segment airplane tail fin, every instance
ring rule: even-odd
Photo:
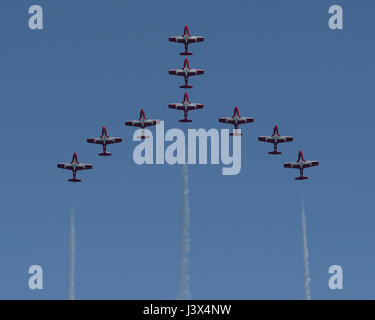
[[[107,130],[105,126],[103,126],[102,129],[102,136],[105,135],[103,136],[108,137]]]
[[[183,103],[184,102],[186,101],[190,104],[188,93],[189,92],[185,92],[184,95]]]
[[[188,25],[185,25],[184,30],[184,36],[186,33],[189,37],[190,35],[189,29]]]
[[[68,179],[69,182],[81,182],[81,179],[73,178],[72,179]]]
[[[111,156],[112,154],[108,152],[102,152],[104,153],[100,153],[97,155],[102,156]]]
[[[185,58],[184,63],[184,69],[186,66],[189,70],[190,69],[189,62],[187,58]]]
[[[298,160],[296,161],[301,161],[299,160],[305,161],[304,158],[302,150],[300,150],[298,156]]]
[[[74,161],[75,160],[78,164],[78,156],[76,152],[74,152],[72,160],[72,164]]]
[[[146,118],[144,109],[141,109],[140,112],[140,118],[138,119],[141,119],[143,117],[145,120]]]
[[[233,117],[235,117],[237,115],[239,117],[240,117],[239,112],[239,110],[237,106],[235,106],[234,111]]]
[[[277,134],[275,135],[280,136],[279,134],[278,127],[277,125],[276,125],[274,126],[273,135]]]

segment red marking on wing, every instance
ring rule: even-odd
[[[73,170],[73,167],[68,165],[68,167],[67,165],[66,167],[64,163],[59,163],[61,164],[57,164],[57,167],[61,169]]]
[[[178,37],[169,37],[169,41],[172,42],[183,43],[185,42],[184,39],[182,39]]]
[[[320,165],[319,164],[319,162],[317,161],[310,161],[303,165],[304,168],[316,166]]]
[[[88,144],[89,143],[98,144],[103,144],[103,141],[101,140],[97,140],[94,138],[91,138],[87,139]]]
[[[259,138],[258,136],[258,141],[264,142],[268,142],[273,143],[274,141],[274,140],[269,138],[265,136],[260,136]]]
[[[293,163],[285,163],[284,166],[284,168],[297,168],[297,169],[301,167],[297,164]]]
[[[204,107],[204,105],[202,104],[196,104],[196,106],[194,107],[188,107],[188,110],[192,110],[203,109]]]
[[[92,169],[93,167],[93,165],[89,164],[83,164],[83,166],[79,167],[76,168],[77,171]]]

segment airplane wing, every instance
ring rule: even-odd
[[[61,163],[57,164],[57,167],[61,169],[73,170],[73,165],[72,167],[71,163]]]
[[[191,76],[199,75],[204,74],[204,70],[200,69],[191,69],[188,71],[188,75]]]
[[[297,168],[299,169],[300,167],[298,163],[294,162],[287,162],[289,163],[284,163],[284,168]]]
[[[188,110],[192,110],[203,109],[204,105],[203,104],[191,103],[190,103],[187,108]],[[177,110],[184,110],[184,107],[182,103],[177,103],[175,104],[168,104],[169,108]]]
[[[204,37],[200,36],[190,36],[188,40],[188,43],[190,43],[203,42],[204,41]]]
[[[224,118],[219,118],[219,122],[233,124],[235,123],[232,117],[222,117]]]
[[[203,109],[204,105],[202,104],[194,103],[190,103],[188,107],[188,110],[192,110]]]
[[[172,42],[183,43],[185,42],[183,37],[181,36],[171,36],[173,37],[169,37],[169,41]]]
[[[272,137],[268,136],[259,136],[258,139],[258,141],[266,142],[270,143],[274,143],[274,139]]]
[[[122,138],[116,137],[109,137],[111,138],[107,138],[106,143],[109,144],[118,143],[122,142]]]
[[[79,163],[76,168],[76,170],[84,170],[91,169],[94,167],[90,164]]]
[[[316,166],[320,165],[319,164],[319,162],[317,161],[305,161],[304,165],[303,163],[303,168],[311,167]]]
[[[185,76],[185,72],[181,69],[172,69],[174,70],[169,70],[168,73],[172,75]]]
[[[159,124],[160,122],[159,120],[155,120],[149,119],[150,120],[146,120],[145,124],[144,122],[144,127],[154,126],[155,125]]]
[[[289,142],[293,141],[293,137],[285,136],[279,136],[277,142],[280,143]]]
[[[172,109],[179,110],[184,110],[184,108],[182,104],[180,103],[176,103],[174,104],[168,104],[168,107]]]
[[[238,119],[237,124],[241,124],[250,123],[254,122],[254,119],[249,117],[245,118],[245,117]],[[227,117],[223,118],[219,118],[219,122],[221,122],[231,124],[235,124],[235,120],[231,117]]]
[[[87,139],[88,144],[89,143],[98,144],[103,144],[103,142],[101,138],[91,138]]]
[[[184,110],[184,107],[182,103],[177,103],[173,104],[170,104],[167,106],[171,109],[180,110]]]
[[[238,120],[238,124],[242,124],[255,122],[254,121],[254,119],[250,117],[243,117]]]
[[[137,120],[132,120],[134,121],[126,121],[125,124],[127,126],[141,127],[141,123]]]

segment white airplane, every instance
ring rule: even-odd
[[[141,109],[140,114],[140,116],[138,120],[126,121],[125,124],[127,126],[132,126],[142,128],[142,136],[138,137],[141,139],[149,138],[146,136],[144,134],[144,129],[147,127],[156,125],[160,123],[160,120],[151,119],[147,119],[145,115],[145,113],[143,109]]]
[[[106,152],[106,149],[107,145],[111,144],[118,143],[122,142],[122,138],[116,137],[112,137],[108,136],[106,127],[104,126],[103,125],[101,137],[99,137],[91,138],[87,139],[87,143],[100,144],[103,146],[103,152],[98,154],[100,156],[110,156],[113,154]]]
[[[73,182],[81,182],[81,180],[76,178],[76,175],[77,171],[82,170],[92,169],[94,167],[90,164],[79,163],[78,160],[77,153],[74,153],[73,156],[72,162],[66,163],[61,163],[57,164],[57,167],[63,169],[71,170],[73,173],[73,177],[72,179],[68,179],[68,181]]]
[[[293,137],[289,136],[280,136],[277,125],[275,125],[274,128],[272,136],[260,136],[258,137],[258,141],[273,143],[274,147],[274,150],[268,153],[271,154],[280,154],[282,153],[278,151],[277,148],[278,143],[282,143],[289,142],[293,141]]]
[[[236,135],[242,135],[242,133],[238,133],[237,130],[239,125],[241,124],[250,123],[254,122],[254,118],[248,117],[241,117],[239,114],[239,110],[237,106],[234,109],[234,113],[232,117],[225,117],[219,118],[219,122],[226,123],[234,125],[234,133],[230,133],[231,136]]]
[[[169,108],[177,110],[183,110],[184,112],[184,119],[178,120],[181,122],[191,122],[193,121],[187,118],[188,114],[188,111],[192,110],[203,109],[204,105],[202,104],[196,103],[192,103],[189,101],[189,97],[187,92],[185,92],[183,101],[181,102],[183,103],[168,104]]]
[[[193,86],[188,84],[188,79],[190,76],[194,76],[204,74],[204,70],[200,69],[194,69],[190,68],[189,63],[187,58],[185,58],[184,65],[182,69],[177,69],[169,70],[169,74],[173,75],[182,76],[184,77],[185,83],[185,84],[180,86],[180,88],[192,88]]]
[[[192,53],[190,52],[188,52],[188,45],[191,43],[202,42],[204,41],[204,37],[200,36],[192,36],[190,35],[188,26],[186,25],[184,29],[184,32],[182,36],[177,36],[169,37],[169,41],[173,42],[182,43],[185,45],[185,51],[180,53],[180,55],[192,55]]]
[[[300,176],[295,178],[297,180],[304,180],[309,178],[304,176],[303,175],[303,171],[304,169],[309,167],[318,166],[320,162],[316,161],[305,161],[303,156],[303,152],[299,150],[298,159],[296,162],[292,162],[284,163],[284,168],[292,168],[299,169],[300,171]]]

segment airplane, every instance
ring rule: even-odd
[[[299,150],[298,159],[296,162],[292,162],[284,163],[284,168],[295,168],[300,170],[300,176],[295,178],[295,180],[305,180],[309,178],[304,176],[303,175],[303,171],[304,169],[309,167],[318,166],[320,162],[316,161],[305,161],[303,155],[302,151],[300,151]]]
[[[258,137],[258,141],[273,143],[274,149],[273,151],[267,153],[277,155],[275,154],[280,154],[283,152],[279,152],[277,149],[278,142],[279,143],[289,142],[293,141],[293,137],[289,136],[280,136],[277,125],[275,125],[274,128],[272,136],[260,136]]]
[[[93,165],[89,164],[79,163],[78,160],[77,153],[75,153],[74,152],[72,161],[68,163],[61,163],[57,164],[57,166],[58,168],[63,169],[72,170],[73,174],[73,178],[72,179],[68,179],[69,182],[81,182],[81,179],[77,179],[76,176],[77,171],[82,170],[92,169],[93,167]]]
[[[192,110],[203,109],[204,105],[202,104],[195,103],[191,103],[189,100],[189,97],[187,92],[185,92],[184,97],[182,103],[168,104],[169,108],[179,110],[183,110],[184,112],[184,119],[178,120],[181,122],[192,122],[192,120],[187,118],[188,114],[188,111]]]
[[[250,123],[254,122],[254,118],[248,117],[241,117],[239,114],[239,110],[237,106],[234,109],[234,113],[232,117],[227,117],[219,118],[219,122],[231,124],[235,125],[234,126],[234,133],[230,133],[231,136],[236,135],[242,135],[242,133],[237,133],[238,126],[241,124]]]
[[[103,152],[98,154],[100,156],[110,156],[113,154],[106,152],[106,148],[108,144],[118,143],[122,142],[122,138],[116,137],[112,137],[108,136],[106,127],[104,126],[103,125],[101,137],[95,138],[91,138],[87,139],[87,142],[90,143],[97,144],[101,144],[103,147]]]
[[[204,74],[204,70],[200,69],[194,69],[190,68],[188,59],[186,58],[185,57],[184,65],[182,69],[175,69],[167,71],[172,75],[183,76],[185,80],[185,84],[180,86],[180,88],[193,88],[193,86],[188,84],[188,78],[191,76],[199,75]]]
[[[180,55],[186,55],[184,56],[192,55],[192,53],[190,52],[188,52],[188,45],[191,43],[202,42],[204,41],[204,37],[200,36],[192,36],[190,35],[188,26],[186,25],[184,29],[184,32],[182,36],[177,36],[169,37],[169,41],[171,42],[184,43],[185,47],[185,51],[180,53]]]
[[[140,116],[138,120],[126,121],[125,124],[127,126],[131,126],[138,127],[142,128],[142,136],[141,136],[137,138],[144,139],[149,137],[147,136],[145,136],[144,133],[144,129],[147,127],[156,125],[160,123],[160,120],[151,119],[147,119],[145,115],[145,113],[143,109],[141,109],[140,114]]]

